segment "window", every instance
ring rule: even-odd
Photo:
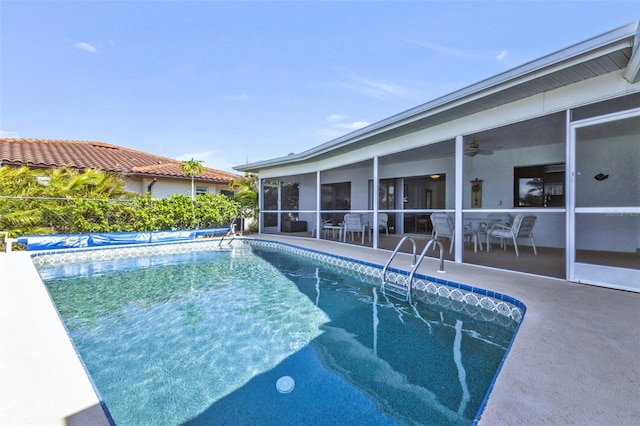
[[[564,189],[565,177],[565,163],[552,164],[531,166],[517,167],[514,168],[514,207],[564,207],[565,203]]]
[[[208,187],[202,186],[196,186],[196,195],[201,194],[207,194],[208,192]]]
[[[322,211],[333,210],[351,210],[351,182],[343,182],[345,183],[321,184],[321,203],[320,207]],[[337,225],[343,218],[345,214],[339,213],[328,213],[326,214],[322,214],[322,219],[331,221],[333,224]]]

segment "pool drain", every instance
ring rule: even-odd
[[[293,378],[289,376],[284,376],[280,378],[279,378],[276,383],[276,389],[281,393],[287,393],[291,392],[294,388],[295,386],[295,382]]]

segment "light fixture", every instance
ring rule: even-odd
[[[437,174],[434,174],[430,175],[430,178],[435,180],[436,179],[440,178],[441,175]]]

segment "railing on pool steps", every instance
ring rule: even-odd
[[[413,277],[420,264],[424,258],[428,249],[434,244],[438,245],[440,252],[440,265],[437,272],[441,273],[445,273],[444,266],[444,246],[440,241],[434,238],[429,241],[425,246],[419,257],[416,256],[416,244],[414,239],[408,236],[404,236],[399,242],[383,268],[381,276],[382,278],[381,289],[384,290],[388,285],[391,289],[401,293],[406,291],[405,300],[411,304],[411,294]],[[403,244],[407,240],[411,241],[412,245],[413,262],[411,271],[408,278],[407,283],[404,287],[394,283],[387,283],[386,278],[387,269]]]

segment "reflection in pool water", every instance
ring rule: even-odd
[[[516,322],[501,324],[483,320],[482,311],[475,318],[422,303],[411,305],[383,293],[375,283],[358,281],[339,269],[270,248],[240,246],[226,249],[39,268],[75,344],[116,424],[339,424],[350,423],[385,424],[472,424],[517,326]]]

